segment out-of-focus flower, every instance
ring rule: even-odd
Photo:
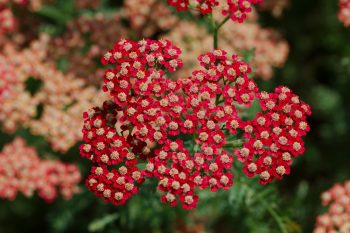
[[[273,67],[282,67],[288,58],[289,50],[289,46],[288,44],[277,31],[269,28],[264,28],[259,25],[255,19],[242,24],[233,25],[233,22],[229,22],[223,26],[219,34],[219,43],[220,47],[227,48],[231,52],[242,53],[254,49],[251,65],[256,68],[255,74],[265,80],[270,79],[273,75]]]
[[[68,23],[68,27],[65,33],[60,38],[55,38],[49,47],[50,52],[56,61],[63,57],[68,59],[66,73],[70,73],[77,77],[81,78],[93,84],[99,83],[99,77],[103,76],[103,70],[96,61],[105,53],[103,48],[112,46],[111,41],[118,39],[130,37],[142,38],[155,36],[154,34],[170,30],[179,20],[177,16],[171,14],[170,9],[160,1],[150,0],[131,0],[125,1],[121,11],[109,16],[102,14],[89,15],[84,15]],[[125,21],[130,24],[130,28],[123,26]]]
[[[343,184],[337,184],[327,191],[323,193],[321,197],[323,205],[328,206],[328,211],[325,213],[317,217],[316,226],[313,233],[346,233],[350,232],[350,181],[347,181]]]
[[[280,17],[283,13],[284,9],[289,5],[289,0],[264,0],[259,6],[258,8],[262,10],[271,11],[272,15],[276,17]]]
[[[56,69],[55,64],[46,58],[49,56],[48,49],[50,38],[46,36],[42,36],[38,41],[33,42],[29,48],[19,51],[11,45],[7,45],[4,50],[5,67],[13,67],[14,76],[19,81],[11,87],[16,96],[7,96],[0,111],[0,117],[4,130],[11,133],[19,126],[28,128],[35,134],[43,135],[52,145],[54,150],[65,152],[81,139],[80,126],[81,128],[81,118],[84,108],[95,105],[101,102],[105,99],[104,95],[101,91],[70,74],[64,74]],[[30,77],[40,81],[41,85],[35,93],[31,94],[26,89],[25,81]],[[43,107],[42,115],[36,117],[39,104]]]
[[[261,184],[266,184],[275,178],[280,179],[287,174],[293,157],[302,154],[304,150],[302,138],[310,130],[305,118],[311,114],[310,107],[302,101],[286,87],[277,87],[274,93],[259,92],[256,83],[247,76],[251,71],[250,66],[242,61],[237,55],[228,56],[226,51],[218,49],[198,56],[199,67],[186,77],[175,80],[166,77],[183,66],[183,61],[179,58],[182,51],[168,40],[143,40],[136,42],[124,39],[118,41],[102,58],[102,64],[115,66],[105,71],[103,90],[111,95],[112,100],[106,102],[100,107],[94,107],[84,113],[84,124],[83,131],[85,143],[80,146],[81,155],[91,160],[96,166],[92,167],[91,173],[86,182],[89,189],[104,200],[118,205],[122,204],[136,193],[145,178],[155,178],[159,180],[158,188],[163,194],[161,198],[163,202],[173,206],[180,202],[185,209],[195,209],[198,198],[196,190],[209,189],[214,192],[220,189],[227,190],[233,185],[233,175],[230,170],[233,162],[233,150],[229,152],[228,148],[232,148],[238,131],[243,131],[243,148],[234,152],[239,161],[245,163],[244,172],[249,177],[259,175]],[[249,107],[257,97],[260,101],[262,112],[256,115],[256,120],[244,121],[240,113],[244,107]],[[145,160],[146,165],[144,170],[137,166],[140,160]],[[150,150],[149,145],[153,145],[154,150]]]
[[[179,21],[178,17],[172,14],[169,8],[160,1],[154,0],[129,0],[124,2],[124,8],[123,8],[126,18],[129,20],[131,28],[139,34],[138,37],[143,36],[147,37],[151,37],[155,32],[168,30],[173,28],[177,21]]]
[[[256,68],[255,75],[265,80],[273,77],[273,67],[282,67],[287,59],[289,48],[288,44],[277,32],[272,29],[261,28],[254,19],[253,19],[241,24],[235,24],[232,22],[228,22],[223,26],[219,32],[219,47],[224,48],[230,53],[237,53],[242,55],[247,51],[254,49],[251,65]],[[185,53],[181,56],[184,60],[184,69],[180,70],[181,76],[194,66],[196,62],[195,58],[201,54],[207,52],[212,46],[212,37],[205,29],[194,23],[182,21],[171,31],[163,37],[174,42],[174,44],[183,48]]]
[[[183,66],[177,73],[177,77],[181,77],[185,78],[189,74],[191,70],[199,67],[199,65],[196,58],[201,54],[208,52],[213,45],[213,40],[212,36],[208,33],[206,29],[195,23],[189,21],[183,20],[176,25],[170,32],[164,35],[164,38],[170,40],[175,45],[182,48],[183,52],[181,55],[181,59],[183,60]]]
[[[0,154],[0,161],[1,165],[0,170],[0,198],[5,199],[14,200],[19,192],[28,197],[32,196],[36,191],[40,197],[49,202],[53,201],[60,193],[65,199],[69,199],[80,190],[77,185],[81,179],[81,175],[77,167],[72,164],[65,164],[57,160],[45,160],[39,158],[35,149],[27,146],[23,139],[17,137],[13,142],[5,146]]]
[[[117,38],[127,37],[130,32],[127,28],[122,25],[122,16],[117,13],[111,16],[106,16],[101,14],[97,14],[92,16],[82,16],[68,23],[68,28],[62,37],[54,38],[52,42],[49,45],[49,53],[52,54],[54,60],[58,60],[63,57],[67,59],[67,65],[65,73],[69,73],[73,75],[77,78],[80,78],[91,84],[95,84],[99,83],[99,77],[103,76],[103,70],[96,61],[102,56],[104,52],[103,50],[104,46],[112,46],[110,41],[114,41]],[[86,48],[88,50],[82,54],[82,52],[87,44],[91,44],[91,46]]]
[[[31,13],[40,9],[42,1],[48,2],[51,0],[0,0],[0,49],[5,43],[10,43],[15,44],[20,47],[22,45],[28,43],[33,39],[37,37],[38,26],[39,26],[37,17],[36,17]]]
[[[24,126],[30,122],[34,118],[36,114],[36,107],[38,103],[37,99],[31,97],[29,93],[24,91],[20,85],[14,90],[21,91],[17,94],[10,97],[12,98],[6,98],[1,106],[0,113],[0,121],[4,131],[8,133],[14,133],[18,126]]]
[[[350,26],[350,0],[339,0],[339,3],[340,9],[338,13],[338,17],[341,22],[343,22],[346,27]]]
[[[14,4],[19,6],[26,7],[30,4],[30,6],[34,5],[38,0],[30,0],[32,1],[24,0],[0,0],[0,37],[1,39],[1,35],[5,34],[5,33],[14,31],[16,27],[16,22],[17,22],[16,18],[13,13],[11,8],[11,4]]]
[[[1,35],[14,30],[15,26],[15,19],[13,14],[11,10],[7,8],[3,9],[2,10],[0,6],[0,35]]]
[[[32,97],[29,92],[25,91],[25,81],[28,77],[23,76],[23,70],[19,69],[17,65],[9,60],[7,56],[0,56],[0,70],[1,78],[0,82],[2,87],[1,86],[0,104],[1,102],[0,115],[0,121],[3,127],[4,131],[9,133],[13,133],[16,129],[18,125],[22,125],[28,122],[35,116],[36,112],[36,107],[38,103],[37,99]]]
[[[81,129],[81,123],[82,125],[81,117],[87,106],[93,106],[102,102],[106,98],[103,92],[97,91],[94,87],[86,88],[79,91],[75,91],[76,97],[69,99],[75,101],[68,109],[59,108],[54,104],[44,104],[44,109],[40,120],[30,121],[29,127],[34,135],[44,135],[51,144],[53,149],[52,150],[65,152],[79,141],[82,140]]]
[[[178,11],[185,11],[191,8],[197,8],[200,12],[202,14],[206,15],[212,13],[216,8],[220,8],[223,16],[229,16],[232,21],[236,21],[241,23],[247,18],[247,14],[251,12],[254,5],[264,1],[262,0],[234,0],[236,1],[228,0],[191,0],[193,1],[187,0],[168,0],[168,4],[176,7]]]
[[[3,104],[4,100],[9,98],[14,95],[13,91],[14,93],[13,87],[17,82],[17,78],[15,74],[14,66],[12,64],[8,64],[6,60],[3,56],[0,55],[0,78],[1,76],[0,83],[0,104]]]
[[[95,9],[101,4],[101,0],[74,0],[75,4],[78,9],[85,9],[90,8]]]

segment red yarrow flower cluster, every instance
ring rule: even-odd
[[[85,144],[81,145],[81,155],[89,159],[95,164],[87,181],[88,188],[106,201],[116,204],[122,204],[139,190],[141,183],[147,178],[155,178],[159,181],[158,189],[162,194],[162,201],[172,206],[181,203],[183,208],[188,209],[195,208],[198,200],[197,190],[209,189],[214,192],[220,189],[227,190],[233,185],[232,165],[235,156],[242,162],[255,161],[253,157],[263,155],[263,147],[254,151],[251,145],[258,136],[259,130],[268,131],[271,135],[270,141],[279,136],[272,135],[273,125],[279,126],[289,141],[280,146],[280,151],[271,156],[272,166],[279,164],[282,151],[291,151],[295,143],[302,145],[300,137],[305,135],[308,127],[301,129],[300,124],[310,112],[309,107],[301,101],[286,88],[278,88],[275,94],[260,94],[256,84],[248,75],[251,71],[250,67],[235,55],[229,57],[224,50],[218,50],[199,56],[198,60],[201,68],[196,70],[187,78],[172,79],[168,77],[183,65],[179,56],[182,51],[166,40],[144,40],[137,42],[121,39],[102,59],[102,63],[114,67],[107,70],[104,77],[103,90],[110,93],[113,99],[104,103],[103,106],[90,109],[84,115],[85,122],[83,130]],[[240,109],[249,107],[255,98],[260,98],[263,111],[262,115],[266,117],[266,124],[255,125],[255,122],[244,121]],[[239,150],[234,156],[233,150],[227,149],[239,132],[244,132],[245,138],[245,149],[252,148],[244,160]],[[279,122],[268,122],[274,113],[280,113]],[[290,117],[294,122],[289,122],[285,117]],[[299,148],[295,154],[301,153],[303,149]],[[252,130],[245,130],[252,123]],[[280,177],[289,172],[279,173]],[[292,128],[298,131],[296,136]],[[267,140],[260,143],[268,144]],[[275,106],[269,106],[274,101]],[[267,109],[264,103],[269,103]],[[291,163],[292,156],[287,163]],[[275,176],[271,175],[270,181]],[[288,106],[293,108],[288,110]]]
[[[212,13],[213,9],[218,8],[223,9],[221,13],[225,16],[230,16],[230,19],[242,23],[246,18],[248,13],[252,11],[252,6],[259,3],[264,0],[228,0],[224,1],[214,0],[195,0],[195,7],[199,9],[200,13],[206,15]],[[168,4],[176,7],[178,11],[187,11],[190,5],[190,0],[168,0]]]
[[[19,192],[26,196],[32,196],[35,192],[47,202],[52,202],[60,194],[66,199],[70,199],[73,195],[79,191],[78,184],[81,178],[80,172],[76,166],[72,164],[65,164],[56,160],[44,160],[39,158],[35,149],[27,146],[23,139],[17,138],[11,143],[6,145],[0,153],[0,198],[5,199],[14,200]]]
[[[260,184],[265,184],[272,181],[275,178],[282,179],[283,175],[290,173],[290,166],[292,162],[292,158],[304,153],[305,150],[302,138],[309,130],[309,126],[306,121],[306,117],[311,114],[310,107],[301,101],[297,95],[293,94],[291,90],[285,87],[277,87],[274,93],[270,93],[263,92],[258,95],[262,112],[256,115],[255,119],[243,123],[244,133],[244,137],[246,141],[241,149],[237,149],[235,152],[239,159],[238,160],[244,163],[244,173],[248,176],[260,175]]]
[[[325,213],[317,217],[316,226],[313,233],[331,233],[335,232],[344,233],[350,232],[350,180],[342,184],[336,184],[330,189],[323,193],[321,197],[323,205],[328,207],[328,211]]]
[[[346,27],[350,26],[350,0],[339,0],[339,3],[340,9],[338,13],[338,17],[341,22],[343,22]]]

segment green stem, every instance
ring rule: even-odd
[[[226,17],[222,22],[218,24],[217,29],[219,29],[230,19],[230,15]]]
[[[248,188],[248,190],[249,190],[254,193],[256,198],[255,200],[260,202],[265,208],[273,218],[274,220],[277,224],[279,228],[282,233],[288,233],[287,228],[286,230],[284,223],[283,225],[283,221],[278,214],[273,208],[273,207],[266,202],[263,197],[265,196],[261,195],[256,195],[254,189],[252,188],[247,184],[242,184]]]
[[[197,153],[199,146],[196,142],[196,138],[197,136],[194,132],[193,134],[193,148],[192,149],[194,153]]]
[[[217,49],[218,47],[218,31],[216,28],[214,31],[213,37],[214,35],[214,49]]]
[[[241,147],[243,144],[244,143],[243,140],[238,139],[238,140],[231,141],[225,142],[227,143],[223,146],[228,147],[232,147],[234,148]]]
[[[188,8],[195,11],[199,11],[200,10],[196,7],[192,5],[189,5]]]
[[[211,29],[213,36],[213,45],[214,49],[217,49],[218,47],[218,28],[214,18],[213,14],[210,14],[209,17],[211,25]]]
[[[213,45],[214,49],[217,49],[218,47],[218,36],[219,30],[230,18],[230,16],[227,16],[223,21],[218,24],[216,23],[214,18],[213,15],[214,14],[210,14],[211,25],[213,36]]]
[[[288,233],[287,229],[285,227],[285,225],[284,225],[282,220],[274,209],[264,200],[260,198],[258,198],[258,199],[270,214],[274,219],[279,227],[282,233]]]

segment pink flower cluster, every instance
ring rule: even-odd
[[[346,233],[350,232],[350,181],[347,181],[343,184],[337,184],[327,191],[323,193],[321,197],[322,199],[323,205],[328,206],[328,212],[325,213],[317,217],[316,226],[313,233]]]
[[[13,14],[11,10],[4,4],[3,5],[0,1],[0,35],[1,35],[14,30],[15,26],[15,19]]]
[[[305,135],[309,128],[305,120],[310,113],[310,107],[298,99],[288,88],[282,87],[277,88],[275,93],[259,93],[257,86],[248,76],[251,71],[249,65],[241,61],[236,55],[230,56],[223,50],[215,50],[197,57],[201,68],[194,70],[190,76],[173,80],[168,77],[183,65],[179,57],[181,50],[166,40],[142,40],[138,42],[123,39],[117,42],[111,50],[106,53],[102,59],[102,63],[115,66],[105,71],[103,90],[110,93],[113,99],[104,103],[103,107],[96,107],[89,110],[84,114],[85,121],[83,131],[85,143],[81,145],[81,155],[89,159],[95,164],[87,181],[88,188],[98,196],[117,205],[122,204],[137,192],[145,178],[155,178],[159,181],[158,188],[162,193],[162,201],[172,206],[180,202],[185,209],[195,208],[198,200],[196,190],[209,189],[214,192],[220,189],[227,190],[233,185],[232,164],[235,156],[246,165],[244,171],[248,176],[259,175],[263,185],[288,173],[292,158],[302,153],[304,149],[301,137]],[[262,110],[253,121],[244,121],[241,113],[242,109],[247,109],[255,98],[259,98]],[[233,152],[231,144],[238,139],[238,133],[244,133],[244,148]]]
[[[50,55],[48,49],[50,38],[46,35],[41,35],[40,39],[31,43],[29,47],[19,51],[13,44],[7,44],[3,50],[4,56],[0,56],[0,71],[5,71],[11,74],[11,78],[17,82],[11,82],[7,89],[6,93],[13,93],[9,95],[2,96],[3,102],[0,109],[0,122],[3,128],[6,133],[13,133],[19,126],[27,128],[35,135],[43,135],[51,143],[52,147],[55,151],[65,152],[77,143],[81,138],[81,116],[87,107],[91,107],[104,101],[104,93],[93,86],[88,85],[81,79],[79,79],[69,73],[65,74],[57,70],[53,61],[45,59]],[[30,76],[43,83],[33,95],[27,91],[25,83]],[[40,104],[43,108],[42,114],[37,118],[37,109]]]
[[[27,7],[30,2],[30,6],[41,0],[0,0],[0,39],[3,34],[10,32],[12,32],[15,30],[17,22],[16,18],[12,11],[11,6],[13,4],[24,7]]]
[[[136,32],[138,37],[143,37],[141,36],[150,37],[157,31],[162,30],[167,30],[171,29],[180,19],[173,14],[172,14],[170,9],[162,1],[154,0],[129,0],[124,2],[123,10],[127,19],[129,20],[131,29]],[[142,5],[142,8],[139,7]]]
[[[265,80],[269,79],[273,77],[275,67],[282,67],[288,58],[289,46],[286,40],[284,40],[280,34],[271,28],[264,28],[259,25],[256,19],[249,19],[243,24],[234,24],[234,22],[228,22],[219,30],[219,46],[225,48],[228,53],[233,53],[242,54],[247,51],[254,49],[251,66],[255,68],[255,72],[256,76]],[[207,52],[207,48],[212,46],[213,42],[212,36],[203,28],[193,23],[186,21],[180,21],[169,33],[164,35],[163,37],[172,41],[183,49],[185,53],[183,57],[185,69],[180,70],[181,73],[185,73],[194,68],[197,63],[195,58],[201,54]]]
[[[259,5],[259,9],[262,10],[270,11],[274,17],[280,17],[283,13],[283,11],[287,8],[289,4],[289,0],[265,0]]]
[[[0,153],[0,198],[5,199],[14,200],[19,192],[28,197],[32,196],[34,192],[37,192],[39,196],[48,202],[53,201],[60,193],[65,199],[69,199],[80,190],[77,185],[81,179],[80,173],[77,167],[72,164],[65,164],[56,160],[48,160],[40,159],[34,149],[27,146],[23,139],[17,138],[11,143],[6,145]]]
[[[100,80],[95,77],[103,75],[104,71],[96,61],[103,55],[105,47],[111,47],[116,39],[123,38],[129,36],[140,38],[147,37],[153,37],[161,31],[170,31],[179,20],[171,11],[162,1],[152,0],[130,0],[124,2],[121,12],[116,12],[111,15],[106,15],[99,13],[92,15],[83,15],[68,23],[66,32],[60,37],[54,38],[49,47],[50,57],[55,60],[59,60],[63,57],[68,58],[67,72],[92,84],[99,83]],[[81,52],[84,46],[91,43],[91,46],[84,57],[81,56]],[[124,22],[128,22],[129,27],[126,27]],[[82,0],[86,4],[91,1]],[[90,2],[97,4],[96,0]],[[75,3],[79,4],[79,0]],[[142,8],[138,7],[142,4]]]
[[[252,11],[252,6],[259,3],[264,0],[228,0],[224,1],[214,0],[197,0],[193,1],[185,0],[168,0],[168,4],[176,7],[178,11],[187,11],[190,5],[190,2],[192,2],[193,6],[199,9],[201,14],[211,14],[214,8],[222,8],[222,15],[226,16],[230,16],[230,19],[242,23],[246,18],[248,13]]]
[[[341,22],[343,22],[346,27],[350,26],[350,0],[339,0],[340,11],[338,13],[338,17]]]
[[[14,74],[14,67],[9,64],[7,64],[6,59],[2,56],[0,56],[0,78],[1,76],[0,83],[0,104],[3,104],[5,98],[10,98],[8,97],[13,95],[12,85],[13,87],[17,82],[17,78]]]
[[[2,93],[0,96],[0,101],[1,105],[0,112],[0,119],[1,127],[3,131],[8,133],[12,133],[17,129],[17,125],[21,125],[29,121],[35,116],[37,100],[31,97],[29,93],[25,91],[25,80],[22,75],[22,70],[12,62],[10,62],[6,53],[5,48],[2,52],[5,54],[0,55],[0,72],[2,76],[0,82],[2,86]]]

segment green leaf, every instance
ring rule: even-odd
[[[64,14],[60,9],[54,6],[46,5],[45,5],[36,13],[39,15],[43,17],[49,18],[50,19],[60,24],[64,24],[66,22],[66,18]]]
[[[91,222],[88,227],[89,232],[96,232],[104,230],[107,225],[111,223],[117,219],[118,219],[119,215],[115,213],[113,214],[107,215],[102,218],[97,219]]]

